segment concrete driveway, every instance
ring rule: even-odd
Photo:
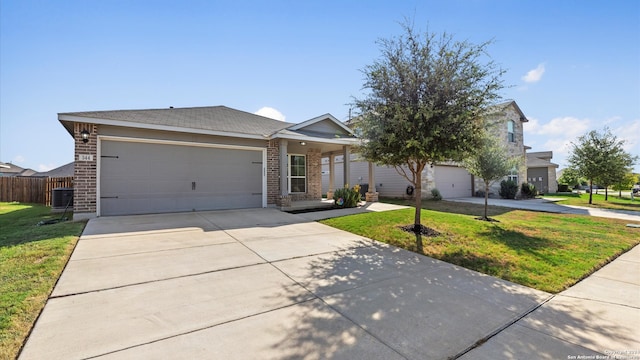
[[[550,299],[551,295],[389,246],[273,209],[243,210],[98,218],[90,221],[20,355],[20,359],[141,359],[175,358],[238,359],[256,358],[275,359],[442,359],[463,354],[477,342],[499,333]],[[581,353],[585,348],[564,342],[563,350]]]

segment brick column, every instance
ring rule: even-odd
[[[307,187],[307,200],[322,200],[322,178],[321,149],[309,149],[307,152]]]
[[[78,220],[95,217],[97,214],[97,131],[97,125],[88,123],[74,123],[75,162],[74,167],[74,219]],[[88,142],[83,142],[81,133],[84,129],[90,133]]]
[[[291,202],[292,200],[289,194],[288,185],[288,140],[284,139],[280,139],[279,146],[279,163],[280,177],[279,181],[280,183],[279,195],[277,201],[277,205],[281,207],[287,207],[291,206]]]
[[[269,140],[267,151],[267,205],[276,205],[280,194],[280,173],[279,150],[279,139]]]

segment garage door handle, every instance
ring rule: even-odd
[[[192,190],[196,190],[196,182],[192,182]]]

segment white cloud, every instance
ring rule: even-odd
[[[539,81],[542,77],[545,71],[545,64],[541,62],[536,68],[531,70],[527,72],[527,74],[522,77],[522,80],[526,82],[527,83],[534,83]]]
[[[616,128],[612,130],[612,133],[620,139],[625,141],[624,148],[625,150],[633,155],[640,155],[640,119],[636,119],[627,124]]]
[[[569,117],[560,117],[554,118],[546,124],[542,124],[536,119],[532,119],[529,123],[525,123],[524,126],[525,131],[537,135],[544,135],[550,137],[560,137],[573,139],[574,138],[584,134],[590,127],[591,120],[587,119],[580,119],[568,116]]]
[[[44,172],[49,171],[55,168],[56,166],[53,164],[40,164],[39,163],[37,172]]]
[[[523,123],[523,130],[529,133],[535,134],[539,131],[540,127],[540,123],[538,119],[536,118],[528,117],[528,122]]]
[[[607,125],[612,124],[619,121],[620,120],[622,120],[622,117],[618,116],[614,116],[604,120],[604,124]]]
[[[528,122],[523,124],[525,133],[525,142],[528,145],[536,145],[534,151],[553,151],[553,162],[564,166],[566,157],[572,149],[571,143],[576,141],[577,138],[590,130],[591,120],[587,119],[580,119],[570,116],[554,118],[544,124],[538,119],[530,117]],[[541,143],[540,147],[536,146]]]
[[[554,159],[557,157],[560,157],[560,155],[568,155],[568,154],[572,148],[571,143],[574,139],[560,138],[556,138],[554,139],[550,139],[545,142],[543,146],[544,150],[549,150],[553,151]]]
[[[286,117],[279,111],[271,107],[262,107],[254,113],[254,114],[262,116],[281,121],[285,121]]]
[[[13,158],[12,162],[16,164],[24,163],[26,161],[25,157],[21,155],[18,155]]]

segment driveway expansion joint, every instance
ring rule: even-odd
[[[176,276],[134,283],[117,286],[110,287],[108,288],[91,290],[73,293],[58,295],[53,295],[48,298],[53,299],[69,297],[78,295],[82,295],[91,293],[95,293],[119,289],[148,284],[174,280],[177,279],[193,277],[208,274],[220,272],[230,270],[246,268],[259,265],[265,264],[265,262],[257,262],[259,263],[250,264],[207,271]]]
[[[488,341],[492,338],[498,335],[509,328],[514,325],[525,317],[532,313],[556,297],[556,295],[552,295],[546,299],[539,304],[532,306],[531,308],[495,330],[486,336],[478,340],[472,345],[466,349],[459,353],[449,358],[453,360],[457,359],[475,349],[479,347]]]

